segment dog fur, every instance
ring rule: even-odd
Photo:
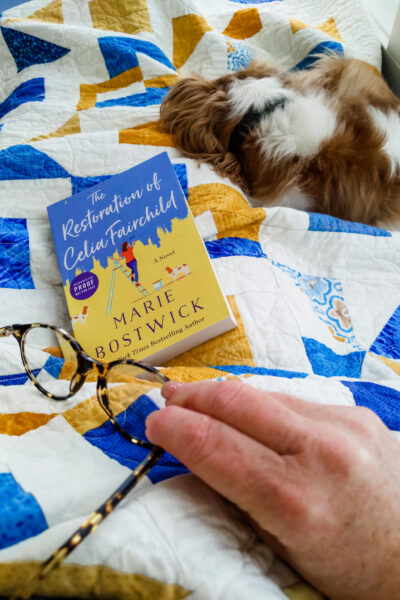
[[[196,75],[181,78],[171,89],[161,106],[161,126],[175,137],[177,146],[184,155],[211,164],[218,174],[228,177],[246,192],[254,205],[284,205],[369,224],[394,224],[400,222],[400,102],[374,68],[362,61],[328,56],[322,58],[309,70],[286,72],[260,62],[254,62],[242,71],[208,81]],[[261,110],[265,104],[283,97],[284,104],[263,117],[245,136],[239,152],[228,151],[232,134],[248,110]]]

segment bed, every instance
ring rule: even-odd
[[[366,61],[375,69],[380,69],[380,46],[358,0],[120,0],[33,0],[2,12],[0,21],[0,327],[13,323],[44,322],[71,329],[45,207],[166,150],[177,171],[222,287],[239,327],[170,361],[164,368],[171,379],[186,381],[234,377],[260,389],[286,391],[311,402],[369,406],[396,434],[400,429],[400,233],[281,207],[253,209],[240,190],[207,167],[181,157],[171,137],[158,128],[159,105],[178,75],[193,72],[213,77],[244,68],[252,59],[279,58],[287,68],[310,68],[319,53],[332,51]],[[193,476],[176,460],[155,467],[114,513],[53,573],[43,580],[38,591],[44,597],[223,600],[321,600],[323,596],[304,581],[260,542],[241,513]],[[0,595],[7,596],[37,568],[130,473],[139,460],[133,451],[98,424],[98,406],[83,420],[90,397],[60,405],[38,394],[23,370],[15,340],[1,338],[0,349]]]

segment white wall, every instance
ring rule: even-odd
[[[400,63],[400,0],[362,0],[365,8],[369,11],[372,16],[379,37],[384,48],[387,48],[390,53],[397,62]]]
[[[395,18],[390,38],[388,45],[388,50],[389,52],[397,62],[400,66],[400,0],[398,0],[398,5],[397,14]]]

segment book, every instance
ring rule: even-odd
[[[136,166],[75,194],[48,207],[48,214],[74,335],[88,355],[105,362],[126,358],[160,364],[189,349],[235,327],[235,320],[219,285],[208,254],[167,153],[164,152]]]

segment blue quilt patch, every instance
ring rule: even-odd
[[[302,338],[306,352],[314,373],[325,377],[344,376],[354,378],[360,378],[362,365],[365,357],[366,351],[357,351],[342,355],[336,353],[325,345],[312,338]]]
[[[82,177],[78,177],[72,176],[71,178],[72,190],[72,194],[80,192],[98,184],[110,178],[112,175],[105,175],[103,176]]]
[[[0,550],[16,544],[24,540],[37,535],[49,528],[41,508],[32,494],[25,492],[10,473],[0,473]]]
[[[30,264],[29,238],[26,219],[12,218],[0,218],[0,288],[25,289],[34,289],[34,283],[31,275]]]
[[[43,369],[53,377],[57,379],[65,362],[64,359],[50,355],[43,366]]]
[[[28,0],[0,0],[0,18],[2,15],[2,13],[12,7],[14,7],[27,1]]]
[[[110,78],[112,78],[127,70],[131,69],[139,65],[139,62],[136,53],[142,53],[159,62],[171,69],[175,71],[175,68],[165,54],[153,43],[143,40],[113,36],[100,37],[98,41]]]
[[[10,28],[1,27],[3,37],[17,65],[18,72],[33,65],[53,62],[61,58],[71,50],[36,37]]]
[[[0,0],[0,16],[1,18],[3,12],[11,8],[15,7],[28,1],[29,0]]]
[[[326,41],[322,42],[313,48],[306,57],[293,68],[297,70],[303,69],[307,69],[311,67],[319,57],[322,54],[332,51],[341,56],[344,54],[344,50],[342,44],[336,41]]]
[[[260,243],[246,238],[227,237],[218,240],[208,241],[205,244],[209,255],[211,259],[230,256],[251,256],[257,258],[267,258],[267,255],[263,251]]]
[[[64,168],[46,154],[28,145],[14,145],[0,151],[0,180],[38,179],[61,178],[66,178],[70,176]]]
[[[71,177],[72,189],[73,194],[77,193],[96,185],[110,178],[112,175],[85,177],[77,177],[73,176]],[[172,165],[178,178],[180,184],[187,199],[188,197],[188,186],[187,169],[185,163],[178,163]]]
[[[108,456],[128,468],[133,469],[145,458],[149,450],[133,444],[121,435],[109,420],[102,425],[83,434],[85,439],[100,449]],[[152,412],[158,409],[157,405],[144,394],[139,398],[125,411],[118,415],[118,422],[129,432],[141,439],[147,439],[145,435],[145,419]],[[159,461],[150,471],[147,475],[153,483],[189,472],[179,461],[166,452]]]
[[[38,101],[43,101],[45,97],[45,93],[44,78],[34,78],[19,85],[4,101],[0,103],[0,119],[2,117],[24,103]]]
[[[358,234],[382,237],[390,237],[393,235],[388,231],[375,227],[369,226],[361,223],[346,221],[327,215],[316,213],[309,213],[309,231],[319,231],[336,232]]]
[[[230,47],[234,47],[234,50],[229,49],[227,56],[227,65],[229,70],[236,72],[246,68],[250,62],[253,58],[253,56],[248,49],[246,45],[241,42],[230,42]]]
[[[184,163],[178,163],[172,165],[174,169],[180,184],[185,195],[186,199],[188,199],[188,181],[186,164]]]
[[[27,382],[29,378],[26,372],[21,373],[6,375],[0,375],[0,386],[23,385]],[[39,373],[41,369],[32,369],[32,374],[36,377]]]
[[[211,368],[223,371],[227,371],[235,375],[249,374],[260,375],[264,375],[280,377],[290,378],[305,378],[309,374],[300,372],[283,370],[279,369],[273,369],[261,367],[255,367],[244,365],[223,365],[221,366],[212,366]]]
[[[375,412],[386,425],[390,429],[396,431],[400,431],[400,392],[392,388],[370,382],[362,381],[349,382],[348,380],[340,382],[347,387],[352,392],[356,405],[369,408]]]
[[[400,305],[394,312],[374,342],[370,349],[371,352],[377,355],[383,356],[394,359],[400,359]]]
[[[77,193],[96,185],[110,178],[113,175],[98,175],[100,176],[84,177],[77,177],[73,176],[71,177],[72,189],[73,194]],[[178,178],[180,184],[187,199],[188,197],[188,186],[187,169],[185,163],[178,163],[172,165]]]
[[[271,261],[275,268],[277,267],[293,279],[295,286],[301,289],[311,300],[313,309],[319,319],[327,325],[333,337],[342,342],[351,344],[354,349],[359,350],[361,349],[355,338],[349,312],[344,301],[342,284],[339,280],[316,276],[303,274],[288,266],[276,261]]]
[[[134,94],[121,98],[115,98],[104,101],[96,102],[96,107],[125,106],[146,106],[160,104],[169,91],[169,87],[165,87],[161,88],[147,88],[146,92]]]

